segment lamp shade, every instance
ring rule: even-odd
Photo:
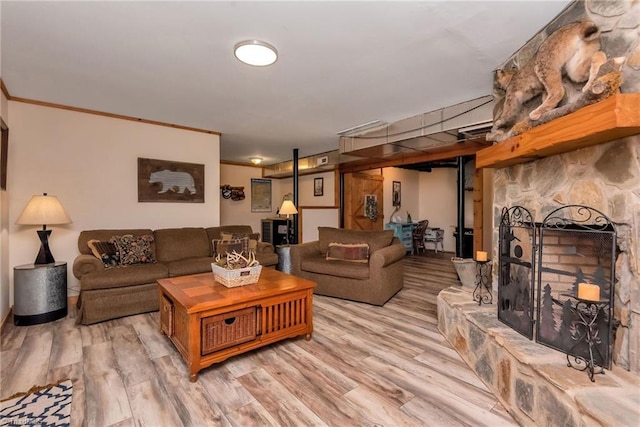
[[[291,200],[284,200],[279,210],[279,214],[284,215],[297,214],[298,212],[295,206]]]
[[[33,196],[17,219],[15,224],[24,225],[36,225],[59,224],[68,224],[72,222],[69,216],[56,196],[50,196],[45,193],[42,195],[37,195]]]

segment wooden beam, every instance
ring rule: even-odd
[[[617,94],[597,103],[588,106],[568,115],[531,129],[519,135],[477,152],[476,163],[476,168],[499,168],[514,165],[603,143],[633,135],[640,134],[640,93],[630,93],[626,94]]]
[[[347,163],[340,165],[340,171],[345,173],[354,172],[358,172],[380,168],[393,167],[407,164],[411,164],[448,159],[463,156],[474,155],[480,150],[484,149],[488,143],[480,139],[475,139],[460,143],[456,143],[425,152],[417,152],[411,155],[404,154],[389,158],[381,159],[365,159]]]

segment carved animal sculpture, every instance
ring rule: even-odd
[[[495,129],[508,127],[513,124],[523,104],[541,93],[546,91],[542,104],[529,114],[530,120],[538,120],[541,115],[555,108],[566,94],[561,77],[565,76],[575,83],[587,82],[582,89],[583,93],[588,91],[593,82],[601,65],[606,62],[606,54],[600,50],[600,31],[594,23],[589,21],[572,23],[558,29],[543,41],[533,58],[519,70],[515,71],[496,70],[496,83],[506,89],[502,114],[495,122]]]
[[[162,188],[157,194],[162,194],[167,192],[170,190],[179,193],[184,193],[187,189],[192,195],[196,194],[196,190],[193,176],[186,172],[178,172],[165,169],[165,170],[154,172],[150,174],[149,183],[162,183]]]

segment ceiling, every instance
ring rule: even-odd
[[[379,2],[290,2],[111,2],[0,1],[1,37],[1,77],[12,96],[221,132],[221,160],[247,162],[251,156],[264,157],[266,165],[291,159],[293,148],[298,148],[301,157],[338,149],[337,132],[372,120],[395,121],[490,94],[492,86],[492,71],[571,3],[567,0]],[[234,44],[247,39],[261,39],[274,45],[280,54],[277,63],[266,67],[250,67],[236,60],[232,51]]]

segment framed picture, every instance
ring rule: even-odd
[[[315,178],[314,181],[314,196],[323,196],[323,178]]]
[[[138,158],[138,202],[173,202],[204,203],[204,164],[198,164],[154,159]]]
[[[251,212],[272,212],[272,183],[270,179],[259,179],[251,178]]]
[[[397,181],[393,181],[392,190],[392,202],[394,207],[398,207],[401,206],[401,182]]]

